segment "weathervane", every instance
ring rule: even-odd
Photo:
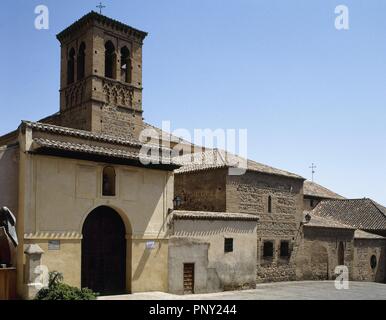
[[[309,167],[312,171],[312,182],[314,182],[314,178],[315,170],[313,170],[317,168],[315,164],[313,162],[312,165]]]
[[[103,5],[101,1],[99,4],[100,5],[95,6],[98,8],[99,8],[99,13],[102,14],[102,9],[107,7]]]

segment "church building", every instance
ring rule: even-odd
[[[386,209],[370,200],[350,201],[323,187],[307,181],[302,176],[246,159],[246,174],[230,176],[229,171],[240,158],[227,152],[215,149],[205,149],[197,153],[195,146],[144,122],[142,104],[142,47],[147,33],[97,13],[90,12],[57,35],[61,47],[60,102],[59,111],[37,122],[23,120],[16,130],[0,137],[0,207],[7,207],[15,215],[18,246],[7,254],[0,255],[0,264],[15,268],[17,296],[32,299],[43,283],[41,275],[48,271],[62,272],[66,283],[79,287],[88,287],[103,295],[158,291],[180,294],[255,288],[256,283],[273,281],[331,279],[335,278],[334,267],[347,264],[351,279],[384,282],[386,271]],[[146,128],[160,135],[160,143],[152,143],[142,134]],[[5,236],[0,233],[0,249],[5,248]],[[371,225],[363,216],[377,221]],[[174,150],[175,145],[180,145],[180,153]]]
[[[49,269],[62,272],[66,283],[80,287],[88,287],[102,294],[108,294],[154,290],[167,291],[167,271],[168,249],[166,236],[168,212],[173,206],[173,169],[178,168],[169,161],[152,161],[146,166],[140,158],[139,132],[143,129],[142,106],[142,46],[146,33],[96,13],[91,12],[57,35],[61,45],[60,112],[37,122],[23,121],[17,130],[0,138],[0,204],[8,207],[17,216],[17,230],[20,242],[12,261],[17,269],[17,293],[23,297],[31,297],[34,293],[28,285],[25,250],[30,245],[38,245],[44,252],[41,263]]]

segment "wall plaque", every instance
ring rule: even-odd
[[[48,250],[60,250],[60,240],[49,240],[48,243]]]
[[[155,247],[155,241],[147,241],[146,244],[146,249],[154,249]]]

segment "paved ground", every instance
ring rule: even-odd
[[[187,299],[200,300],[284,300],[288,299],[301,300],[313,300],[317,299],[326,300],[336,300],[367,299],[386,300],[386,284],[363,282],[350,282],[349,289],[336,290],[333,281],[300,281],[298,282],[287,282],[263,284],[258,284],[255,290],[236,291],[232,291],[217,293],[205,294],[187,295],[181,296],[158,292],[139,293],[127,295],[100,297],[99,300],[183,300]]]

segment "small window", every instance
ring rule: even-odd
[[[268,213],[272,213],[272,199],[270,195],[268,198]]]
[[[130,52],[126,46],[121,49],[121,81],[129,83],[131,83],[131,74],[132,68],[130,56]]]
[[[289,241],[281,241],[280,246],[280,257],[283,258],[288,258],[290,255],[289,245]]]
[[[272,258],[273,256],[273,242],[271,241],[265,241],[263,245],[263,257],[266,258]]]
[[[375,255],[372,255],[370,259],[370,265],[372,269],[375,269],[377,265],[377,259]]]
[[[74,81],[74,77],[75,59],[75,52],[74,48],[71,48],[68,55],[67,66],[67,83],[68,85],[73,83]]]
[[[112,42],[111,41],[107,41],[105,45],[105,77],[115,79],[116,63],[116,59],[115,48]]]
[[[310,200],[310,207],[313,208],[314,206],[314,200]]]
[[[103,192],[103,196],[115,196],[115,192],[116,178],[115,171],[113,167],[105,167],[103,171],[103,183],[102,188]]]
[[[232,252],[233,252],[233,238],[225,238],[224,245],[224,251],[225,253]]]
[[[85,48],[86,50],[85,44],[86,43],[82,42],[79,48],[79,50],[77,60],[77,79],[78,81],[83,79],[85,76]]]
[[[345,250],[344,248],[344,244],[341,240],[341,242],[339,242],[338,251],[338,264],[342,266],[345,264],[344,261]]]

